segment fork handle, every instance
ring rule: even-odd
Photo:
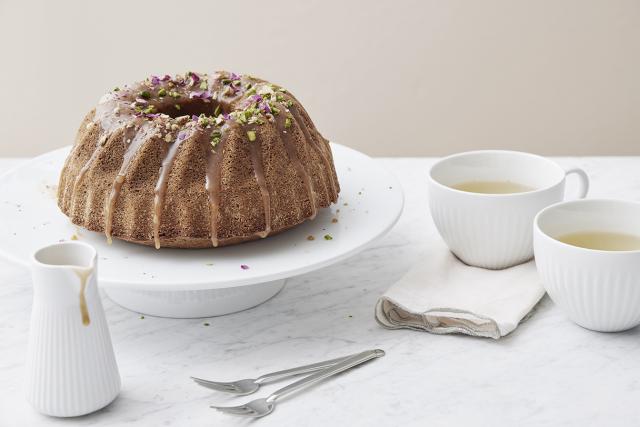
[[[344,360],[304,378],[278,390],[271,394],[266,400],[269,402],[273,402],[279,398],[305,387],[314,384],[327,378],[356,366],[374,358],[381,357],[385,355],[384,351],[380,349],[375,349],[359,353],[348,357]]]
[[[288,369],[265,374],[257,378],[255,382],[259,384],[267,383],[276,381],[293,376],[318,371],[334,365],[349,358],[361,354],[359,353],[354,354],[324,361],[292,368]]]

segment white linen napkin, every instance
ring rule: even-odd
[[[438,334],[458,333],[497,339],[510,333],[546,293],[540,284],[534,261],[501,270],[490,270],[466,265],[453,255],[442,241],[437,241],[422,258],[425,262],[420,262],[381,296],[376,304],[375,313],[376,319],[382,326],[392,329],[406,328],[426,331]]]

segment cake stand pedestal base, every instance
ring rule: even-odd
[[[284,287],[286,279],[244,286],[207,290],[181,291],[159,291],[133,290],[110,287],[105,289],[107,296],[119,305],[132,311],[153,316],[173,318],[199,318],[220,316],[248,309],[267,301],[274,296]]]

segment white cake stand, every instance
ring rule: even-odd
[[[341,188],[339,201],[331,207],[320,211],[315,219],[283,233],[266,239],[228,247],[190,250],[184,249],[156,249],[115,240],[110,246],[103,235],[78,228],[57,208],[55,195],[58,177],[69,147],[47,153],[21,165],[0,177],[0,254],[19,263],[27,265],[34,250],[47,244],[76,238],[95,246],[99,255],[98,279],[108,296],[117,303],[133,311],[157,316],[181,318],[218,316],[253,307],[276,295],[283,287],[287,278],[328,266],[356,253],[389,230],[398,219],[403,207],[403,194],[398,181],[366,155],[341,145],[332,143],[335,164]]]

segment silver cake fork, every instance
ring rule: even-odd
[[[211,381],[195,377],[191,377],[196,383],[204,387],[215,390],[240,395],[247,395],[256,392],[262,384],[273,382],[299,375],[318,371],[324,369],[353,356],[361,353],[357,353],[351,355],[283,370],[265,374],[255,379],[244,379],[236,381],[228,382]]]
[[[280,398],[293,392],[318,382],[331,376],[349,369],[374,358],[385,356],[384,350],[376,349],[363,352],[350,357],[334,365],[312,374],[291,384],[276,391],[266,398],[256,399],[245,404],[233,407],[221,407],[212,405],[210,407],[229,414],[255,418],[264,416],[270,414],[275,409],[276,401]]]

